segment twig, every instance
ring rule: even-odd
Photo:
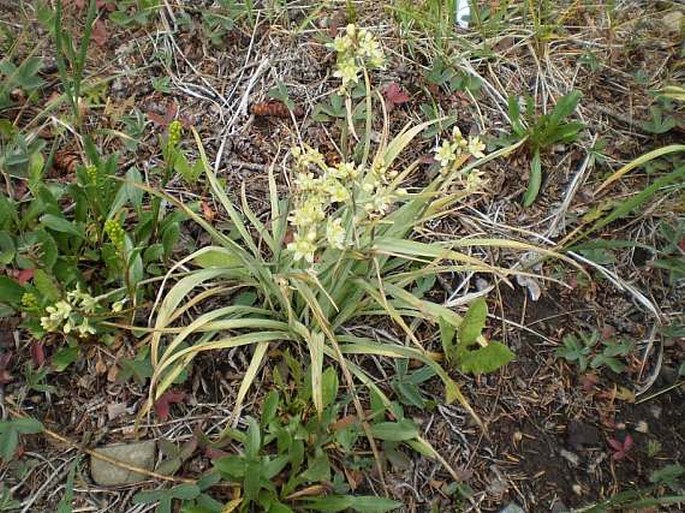
[[[186,483],[195,484],[196,480],[163,475],[147,469],[135,466],[125,462],[100,453],[94,450],[77,443],[55,432],[44,427],[42,432],[50,438],[82,452],[94,458],[105,462],[109,464],[150,478],[176,483]],[[17,404],[12,407],[7,407],[7,410],[14,416],[18,418],[25,418],[29,416],[19,410]]]

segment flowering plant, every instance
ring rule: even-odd
[[[309,352],[313,404],[319,413],[323,411],[322,372],[325,357],[337,362],[360,416],[364,415],[354,389],[354,382],[362,382],[388,405],[390,401],[365,371],[348,357],[351,353],[420,360],[444,382],[447,402],[458,401],[476,418],[458,386],[421,342],[408,320],[459,327],[463,319],[451,309],[411,293],[416,283],[429,275],[458,271],[509,273],[456,250],[470,244],[497,245],[497,241],[475,239],[425,242],[420,235],[424,223],[450,212],[455,204],[481,184],[474,166],[512,150],[508,147],[485,157],[483,144],[478,137],[465,138],[457,131],[436,150],[440,171],[429,183],[409,191],[404,188],[423,162],[421,157],[408,163],[398,158],[417,136],[439,119],[407,127],[390,140],[387,115],[371,159],[371,116],[369,83],[367,79],[366,128],[360,157],[329,166],[321,152],[306,145],[292,149],[291,194],[280,196],[273,168],[268,171],[270,214],[266,221],[252,210],[243,184],[240,206],[230,199],[210,166],[198,133],[194,135],[209,183],[217,202],[223,206],[233,226],[229,237],[173,196],[163,195],[209,234],[215,243],[189,254],[168,271],[168,280],[180,269],[192,269],[162,292],[153,308],[154,326],[150,328],[152,375],[149,399],[141,414],[145,414],[199,352],[253,345],[251,361],[237,395],[234,412],[237,416],[272,344],[298,343]],[[338,69],[381,64],[380,50],[368,33],[350,26],[333,44],[338,54]],[[368,318],[381,317],[405,337],[405,343],[378,339],[368,324]],[[188,311],[208,300],[213,307],[187,324],[179,323]],[[253,302],[238,301],[236,291],[250,290]],[[340,73],[344,87],[355,81],[356,73]],[[474,343],[488,345],[481,335],[474,334]]]
[[[337,53],[336,69],[333,75],[341,79],[341,92],[348,93],[351,84],[358,84],[361,72],[366,69],[372,69],[385,68],[385,58],[379,42],[375,38],[367,29],[359,28],[353,24],[349,24],[343,34],[338,35],[329,47]]]

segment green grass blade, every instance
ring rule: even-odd
[[[255,257],[259,257],[259,252],[240,215],[230,199],[228,197],[223,188],[219,183],[216,176],[212,170],[207,158],[201,138],[197,131],[193,128],[193,133],[203,166],[209,180],[212,191],[227,212],[232,222],[238,231],[243,241],[248,247]]]
[[[236,398],[232,416],[232,425],[237,419],[245,398],[256,378],[269,346],[269,342],[259,342],[256,346],[250,363],[241,382]]]
[[[630,197],[621,203],[607,216],[597,221],[590,230],[590,232],[597,231],[612,222],[627,215],[650,199],[660,190],[664,187],[674,183],[679,183],[682,188],[685,177],[685,166],[678,168],[666,175],[659,178],[647,187],[638,193]]]
[[[523,205],[527,207],[531,206],[534,202],[538,195],[541,187],[542,177],[540,150],[536,149],[534,153],[532,161],[531,160],[530,174],[528,186],[523,198]]]
[[[649,152],[641,156],[627,164],[615,172],[602,183],[597,189],[594,194],[597,195],[603,190],[632,170],[641,166],[657,158],[673,153],[685,151],[685,145],[681,144],[673,144]]]

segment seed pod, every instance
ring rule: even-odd
[[[287,106],[283,102],[272,100],[274,101],[259,102],[253,103],[251,107],[250,112],[257,117],[273,117],[289,119],[290,117],[290,112]],[[292,114],[296,117],[300,117],[304,114],[300,107],[295,107]]]

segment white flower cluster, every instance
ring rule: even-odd
[[[452,138],[448,140],[443,140],[441,145],[435,149],[435,158],[440,164],[442,168],[447,168],[460,157],[466,153],[478,159],[484,157],[485,146],[478,136],[472,137],[471,135],[468,139],[464,138],[459,128],[455,127],[452,133]]]
[[[295,148],[291,150],[295,160],[296,178],[295,208],[291,211],[288,219],[294,230],[293,240],[287,246],[296,261],[303,259],[311,264],[318,249],[326,247],[342,250],[348,245],[350,234],[343,221],[351,217],[343,214],[350,211],[339,207],[348,206],[358,208],[360,212],[353,217],[356,224],[360,224],[366,219],[372,219],[385,215],[395,201],[407,193],[401,189],[392,189],[388,182],[397,175],[387,170],[386,166],[376,163],[368,170],[349,162],[342,162],[333,167],[327,165],[321,153],[311,147]]]
[[[333,43],[329,45],[337,54],[336,68],[334,76],[342,79],[341,91],[347,94],[349,85],[358,83],[360,74],[364,66],[372,69],[385,67],[385,58],[379,43],[369,31],[362,28],[358,28],[353,24],[348,24],[344,33],[337,36]]]
[[[69,334],[73,331],[77,332],[79,336],[84,337],[90,334],[95,334],[96,330],[89,322],[88,315],[95,313],[97,302],[90,294],[83,292],[78,288],[67,293],[66,300],[61,300],[46,308],[47,315],[40,318],[41,326],[48,332],[52,332],[61,331],[65,334]]]

